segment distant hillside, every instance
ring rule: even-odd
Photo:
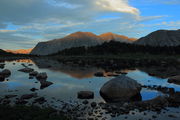
[[[127,37],[118,35],[111,33],[101,34],[103,35],[98,36],[92,33],[88,32],[75,32],[77,33],[73,33],[63,38],[59,39],[57,39],[45,42],[41,42],[37,44],[35,48],[34,48],[30,54],[35,55],[47,55],[56,53],[62,50],[74,47],[79,47],[83,46],[87,47],[99,45],[105,42],[108,42],[113,39],[114,40],[122,42],[126,42],[131,43],[129,42],[136,39],[131,39]],[[79,52],[81,52],[80,50]]]
[[[142,45],[157,46],[176,46],[180,45],[180,30],[160,30],[153,32],[146,36],[141,38],[138,40],[133,43],[135,44]]]
[[[63,50],[53,55],[58,55],[65,56],[63,55],[72,56],[81,56],[104,55],[108,56],[109,55],[119,55],[129,53],[133,54],[132,55],[136,53],[151,54],[160,54],[169,55],[176,54],[180,54],[180,46],[151,46],[145,45],[147,46],[141,45],[140,45],[124,43],[116,41],[109,41],[111,42],[106,42],[100,45],[88,47],[76,47]]]
[[[32,50],[32,48],[28,49],[24,49],[12,50],[6,50],[4,51],[12,53],[17,54],[29,54]]]

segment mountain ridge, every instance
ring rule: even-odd
[[[83,32],[79,31],[74,33],[73,33],[66,36],[64,38],[56,39],[44,42],[39,42],[36,46],[31,52],[30,54],[35,55],[47,55],[51,54],[56,53],[64,49],[75,47],[85,46],[86,47],[92,46],[99,45],[105,42],[108,42],[113,39],[113,40],[123,42],[132,43],[128,41],[132,40],[127,38],[129,37],[123,36],[119,36],[116,34],[111,33],[105,34],[103,34],[107,36],[104,37],[102,33],[100,36],[90,32]]]
[[[134,44],[141,45],[157,46],[176,46],[180,45],[180,29],[178,30],[158,30],[151,33],[146,36],[141,38],[134,42]]]

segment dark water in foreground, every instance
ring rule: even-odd
[[[100,102],[105,102],[101,96],[100,97],[99,91],[102,85],[114,77],[96,77],[95,78],[94,73],[101,71],[104,72],[104,70],[100,68],[92,67],[88,66],[84,67],[65,65],[58,63],[55,61],[34,61],[36,62],[29,60],[20,60],[18,61],[5,62],[5,68],[11,70],[12,73],[8,81],[0,82],[0,97],[3,97],[5,95],[14,94],[20,96],[24,94],[31,93],[30,88],[36,88],[40,90],[37,91],[38,95],[38,96],[42,96],[46,98],[47,100],[51,101],[52,99],[53,98],[69,102],[76,101],[78,101],[77,96],[77,92],[82,91],[92,91],[95,93],[95,97],[93,101]],[[127,76],[128,76],[136,80],[143,85],[160,85],[164,87],[173,88],[177,91],[180,91],[180,86],[173,84],[169,84],[166,79],[157,78],[157,77],[150,76],[145,72],[144,72],[137,69],[133,70],[122,70],[128,72]],[[29,67],[34,69],[39,72],[46,72],[48,76],[47,82],[48,81],[49,81],[53,83],[52,85],[46,88],[42,89],[40,89],[40,82],[36,83],[37,82],[36,78],[32,79],[29,79],[29,74],[18,71],[19,69],[23,68],[22,63],[26,65],[32,64],[33,65]],[[143,88],[141,92],[142,100],[148,100],[154,98],[158,96],[163,95],[162,93],[154,90],[148,90]],[[173,111],[180,111],[179,108],[171,108],[172,113],[176,113]],[[168,116],[166,116],[161,115],[162,119],[166,118]],[[141,116],[141,112],[140,113],[135,114]],[[122,119],[125,116],[121,116]],[[151,113],[147,115],[154,114],[152,113]],[[129,120],[131,118],[131,114],[130,116]],[[52,104],[56,104],[55,102]],[[114,119],[118,119],[120,118],[116,118]],[[132,119],[134,118],[133,116]]]

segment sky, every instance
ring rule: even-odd
[[[157,30],[162,29],[173,30],[180,29],[180,0],[0,0],[0,49],[25,49],[32,48],[39,42],[50,40],[63,37],[71,33],[79,31],[92,32],[98,35],[104,33],[108,32],[112,32],[118,34],[125,35],[129,37],[138,38],[145,36],[150,33]]]

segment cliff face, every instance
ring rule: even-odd
[[[77,33],[73,33],[63,38],[59,39],[51,40],[52,41],[42,42],[38,43],[34,49],[32,50],[30,54],[37,55],[47,55],[59,52],[60,51],[67,48],[77,47],[84,46],[93,46],[101,44],[105,42],[106,41],[115,40],[124,41],[128,41],[123,39],[119,39],[115,34],[106,34],[98,36],[92,33],[88,32],[75,32]]]
[[[153,32],[146,36],[141,38],[133,43],[136,43],[134,44],[143,45],[158,46],[176,46],[180,45],[180,30],[160,30]]]

